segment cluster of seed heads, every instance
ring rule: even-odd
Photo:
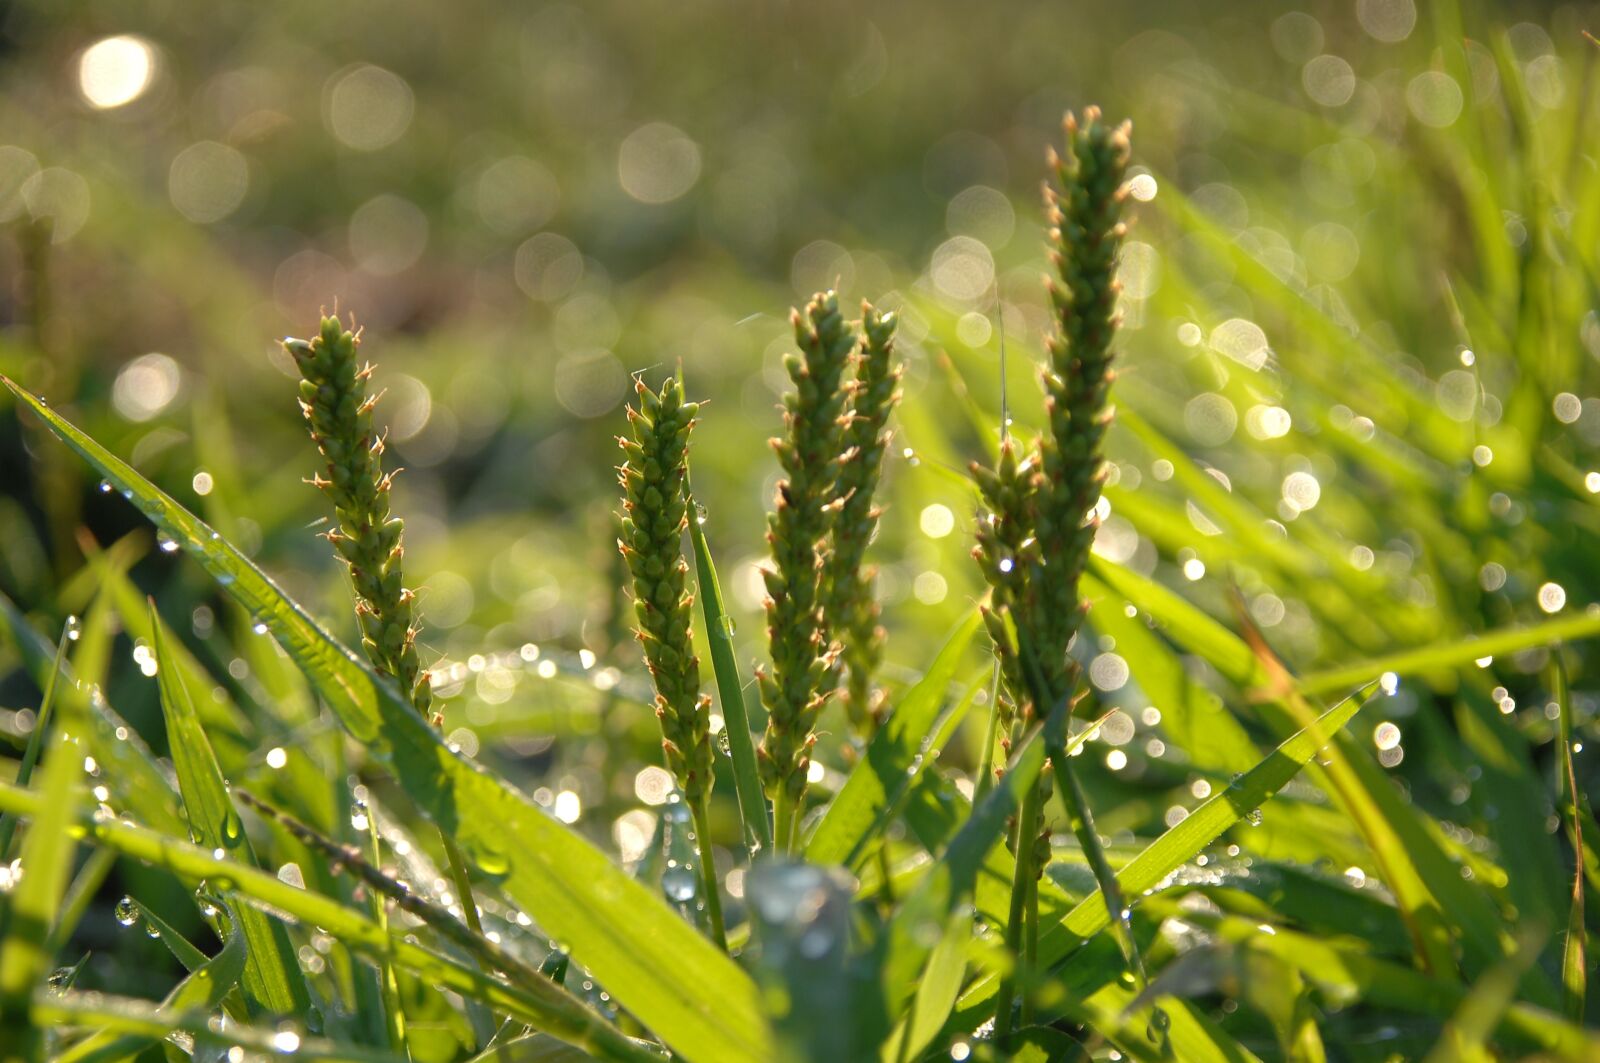
[[[869,576],[860,571],[860,560],[878,519],[872,500],[888,439],[886,421],[894,402],[900,373],[891,356],[895,319],[865,306],[859,348],[856,330],[844,319],[835,292],[824,292],[791,316],[799,352],[786,356],[785,367],[795,388],[783,398],[785,434],[771,441],[783,473],[767,528],[773,564],[762,572],[768,596],[766,607],[772,667],[757,674],[769,721],[759,752],[763,781],[772,799],[798,803],[805,791],[815,724],[826,697],[838,686],[841,657],[851,673],[852,701],[865,715],[870,698],[870,673],[882,646]],[[846,639],[844,648],[832,641],[836,634]]]
[[[627,459],[619,469],[624,511],[620,521],[619,546],[631,575],[638,634],[657,691],[656,714],[663,730],[663,744],[668,764],[691,805],[700,806],[709,795],[713,778],[713,755],[709,723],[710,698],[700,693],[699,662],[692,649],[692,595],[686,588],[688,565],[682,553],[682,536],[687,525],[689,504],[686,489],[688,440],[699,404],[684,401],[679,381],[667,379],[658,394],[636,381],[639,405],[628,409],[633,438],[618,438]]]
[[[323,317],[318,335],[312,340],[287,339],[283,344],[301,372],[300,405],[325,465],[311,480],[334,503],[336,521],[325,535],[349,566],[364,647],[374,666],[397,680],[419,712],[428,715],[432,700],[427,673],[419,665],[416,642],[415,594],[402,584],[403,521],[390,515],[389,499],[395,473],[383,471],[384,438],[373,426],[372,412],[379,398],[366,394],[372,366],[358,361],[359,336],[346,329],[336,317]]]

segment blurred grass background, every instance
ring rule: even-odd
[[[353,632],[343,576],[315,530],[324,514],[280,336],[312,332],[321,307],[354,315],[377,370],[408,536],[407,577],[421,588],[425,659],[438,662],[449,732],[625,852],[644,841],[619,812],[663,798],[649,713],[624,697],[639,678],[612,539],[614,443],[632,373],[653,381],[682,363],[691,395],[709,399],[692,457],[747,666],[763,653],[756,565],[776,469],[763,441],[777,430],[789,306],[823,286],[900,309],[908,376],[878,545],[892,682],[914,674],[981,587],[968,555],[973,498],[957,472],[992,453],[999,427],[1002,335],[1012,407],[1023,431],[1038,412],[1029,360],[1046,323],[1038,183],[1063,110],[1092,103],[1134,122],[1136,223],[1123,262],[1127,326],[1103,556],[1172,585],[1233,628],[1247,615],[1294,668],[1306,670],[1586,606],[1600,593],[1595,550],[1600,332],[1593,309],[1600,189],[1588,130],[1595,102],[1594,4],[1415,5],[1409,0],[1280,3],[715,4],[670,7],[504,3],[50,4],[0,4],[0,365],[233,539],[345,636]],[[88,603],[79,526],[102,545],[144,530],[138,514],[8,409],[0,418],[0,588],[53,627]],[[1536,650],[1457,690],[1402,689],[1372,740],[1386,769],[1463,820],[1476,776],[1445,721],[1458,702],[1501,709],[1537,745],[1553,735]],[[1095,686],[1128,710],[1093,785],[1127,799],[1183,781],[1112,644],[1101,643]],[[225,637],[225,608],[197,568],[146,543],[134,577],[241,688],[258,678]],[[156,720],[155,692],[130,653],[117,653],[108,693],[136,725]],[[1160,825],[1164,798],[1106,813],[1108,831]],[[1573,694],[1585,728],[1597,703],[1580,659]],[[583,681],[539,682],[547,659]],[[1278,852],[1317,854],[1287,831]],[[15,676],[4,703],[28,703]]]

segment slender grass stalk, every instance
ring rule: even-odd
[[[631,573],[639,640],[657,691],[655,711],[661,726],[666,760],[684,794],[695,825],[707,912],[714,940],[725,950],[727,945],[709,826],[709,802],[715,778],[709,718],[711,698],[700,691],[699,662],[692,645],[693,594],[686,587],[689,565],[682,552],[683,533],[689,525],[686,479],[688,442],[699,404],[684,401],[681,383],[669,377],[658,394],[636,381],[639,407],[627,410],[634,438],[618,440],[628,458],[619,470],[624,506],[619,547]]]
[[[887,420],[898,399],[903,368],[895,359],[893,345],[897,322],[894,314],[883,314],[863,302],[862,340],[853,358],[854,376],[849,389],[849,405],[832,506],[837,507],[823,572],[824,616],[832,635],[840,641],[840,652],[835,664],[835,686],[844,670],[843,699],[847,715],[858,735],[868,738],[880,723],[884,707],[881,694],[872,688],[872,675],[882,660],[886,633],[879,623],[880,609],[874,594],[874,571],[862,564],[882,512],[873,499],[892,434]]]
[[[432,698],[428,673],[420,667],[416,644],[418,630],[414,592],[403,585],[403,520],[390,514],[389,499],[395,473],[383,472],[384,436],[373,428],[372,412],[379,398],[366,393],[373,366],[358,361],[359,336],[344,328],[336,317],[323,317],[318,336],[310,341],[287,339],[283,345],[302,373],[300,404],[312,438],[325,460],[325,470],[310,481],[327,495],[335,508],[336,525],[323,534],[349,566],[364,649],[375,667],[397,681],[418,712],[439,726],[443,718],[431,710]],[[464,858],[449,833],[441,829],[439,835],[451,879],[470,929],[483,933]]]
[[[766,609],[772,669],[756,673],[769,721],[759,752],[764,783],[774,806],[775,844],[779,852],[792,852],[796,846],[817,716],[824,702],[831,659],[822,609],[822,550],[832,525],[832,502],[842,438],[845,391],[840,385],[855,338],[840,312],[835,293],[816,295],[803,312],[791,316],[800,353],[787,356],[785,366],[796,388],[784,398],[785,436],[771,442],[786,477],[778,485],[775,509],[767,524],[773,564],[762,573],[768,595]]]

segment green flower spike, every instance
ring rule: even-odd
[[[871,677],[882,659],[886,633],[878,623],[880,610],[873,591],[874,570],[863,567],[863,557],[876,529],[881,511],[873,502],[891,435],[887,420],[898,399],[902,368],[894,359],[893,344],[897,321],[893,314],[880,314],[869,304],[863,303],[862,339],[854,360],[854,379],[850,387],[850,405],[834,491],[835,515],[831,547],[824,567],[825,621],[841,647],[839,662],[846,668],[845,709],[858,734],[869,737],[881,721],[882,702],[871,686]]]
[[[833,492],[841,449],[846,390],[840,385],[855,338],[840,312],[836,294],[829,292],[816,295],[804,311],[791,316],[800,353],[788,355],[784,364],[796,388],[784,398],[785,437],[771,441],[786,478],[778,484],[775,510],[768,521],[773,566],[762,573],[769,597],[766,604],[772,670],[758,672],[758,684],[769,719],[759,753],[763,781],[774,804],[776,846],[786,852],[795,844],[798,815],[806,788],[814,726],[826,695],[832,664],[821,604],[822,553],[833,522]]]
[[[688,501],[685,489],[687,446],[699,404],[683,401],[681,384],[675,379],[666,380],[658,395],[636,380],[639,407],[628,409],[633,439],[618,438],[627,459],[618,470],[624,506],[618,543],[631,575],[638,636],[657,691],[655,710],[662,729],[665,757],[693,817],[701,859],[702,881],[714,940],[727,948],[709,829],[709,802],[714,781],[709,696],[700,692],[699,662],[692,648],[692,594],[686,588],[688,565],[682,553],[682,537],[688,522]]]
[[[335,505],[336,525],[324,534],[349,566],[356,598],[355,606],[367,655],[376,668],[397,680],[419,712],[428,717],[432,700],[428,674],[420,667],[415,643],[417,632],[413,592],[402,585],[403,521],[390,515],[389,499],[395,473],[383,472],[384,438],[373,429],[372,412],[379,397],[366,395],[372,366],[358,361],[359,336],[345,329],[335,317],[323,317],[318,337],[310,341],[287,339],[283,345],[301,370],[300,403],[312,437],[327,464],[311,480]]]

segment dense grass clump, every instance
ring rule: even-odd
[[[1241,92],[1256,161],[1274,151],[1310,168],[1306,196],[1344,220],[1308,220],[1298,244],[1282,239],[1272,212],[1311,209],[1261,191],[1253,205],[1220,179],[1225,163],[1084,108],[1067,116],[1046,159],[1041,240],[1000,253],[1005,218],[986,185],[949,197],[950,234],[916,275],[857,303],[842,268],[757,349],[671,365],[653,350],[630,379],[596,261],[534,233],[515,252],[517,286],[551,307],[562,367],[543,377],[581,431],[536,440],[498,336],[496,372],[446,382],[408,358],[404,332],[373,330],[397,364],[374,367],[336,316],[281,345],[278,370],[296,379],[305,428],[282,467],[316,469],[279,514],[253,493],[223,416],[130,439],[105,436],[92,394],[0,349],[28,484],[65,495],[27,510],[0,504],[0,1062],[1600,1059],[1589,966],[1600,886],[1585,745],[1595,740],[1599,435],[1585,391],[1600,349],[1600,172],[1581,152],[1600,82],[1561,81],[1561,56],[1524,28],[1469,32],[1443,4],[1423,64],[1406,78],[1359,80],[1308,14],[1273,21],[1274,45],[1321,110],[1291,113]],[[641,127],[619,154],[619,188],[659,207],[688,193],[703,162],[688,134],[664,123]],[[479,175],[474,209],[534,217],[531,159]],[[125,420],[170,384],[164,354],[131,366],[110,399]],[[1471,253],[1441,257],[1417,229],[1387,229],[1383,255],[1354,231],[1448,211],[1451,237]],[[1357,21],[1396,46],[1421,29],[1410,4],[1363,4]],[[374,130],[352,119],[345,80],[326,103],[333,134],[371,152]],[[399,98],[380,67],[357,67],[372,113]],[[623,451],[616,485],[582,498],[613,462],[590,445],[609,432]],[[210,204],[173,163],[172,195],[192,215]],[[768,314],[679,333],[718,344]],[[294,385],[267,394],[275,418],[294,425]]]

